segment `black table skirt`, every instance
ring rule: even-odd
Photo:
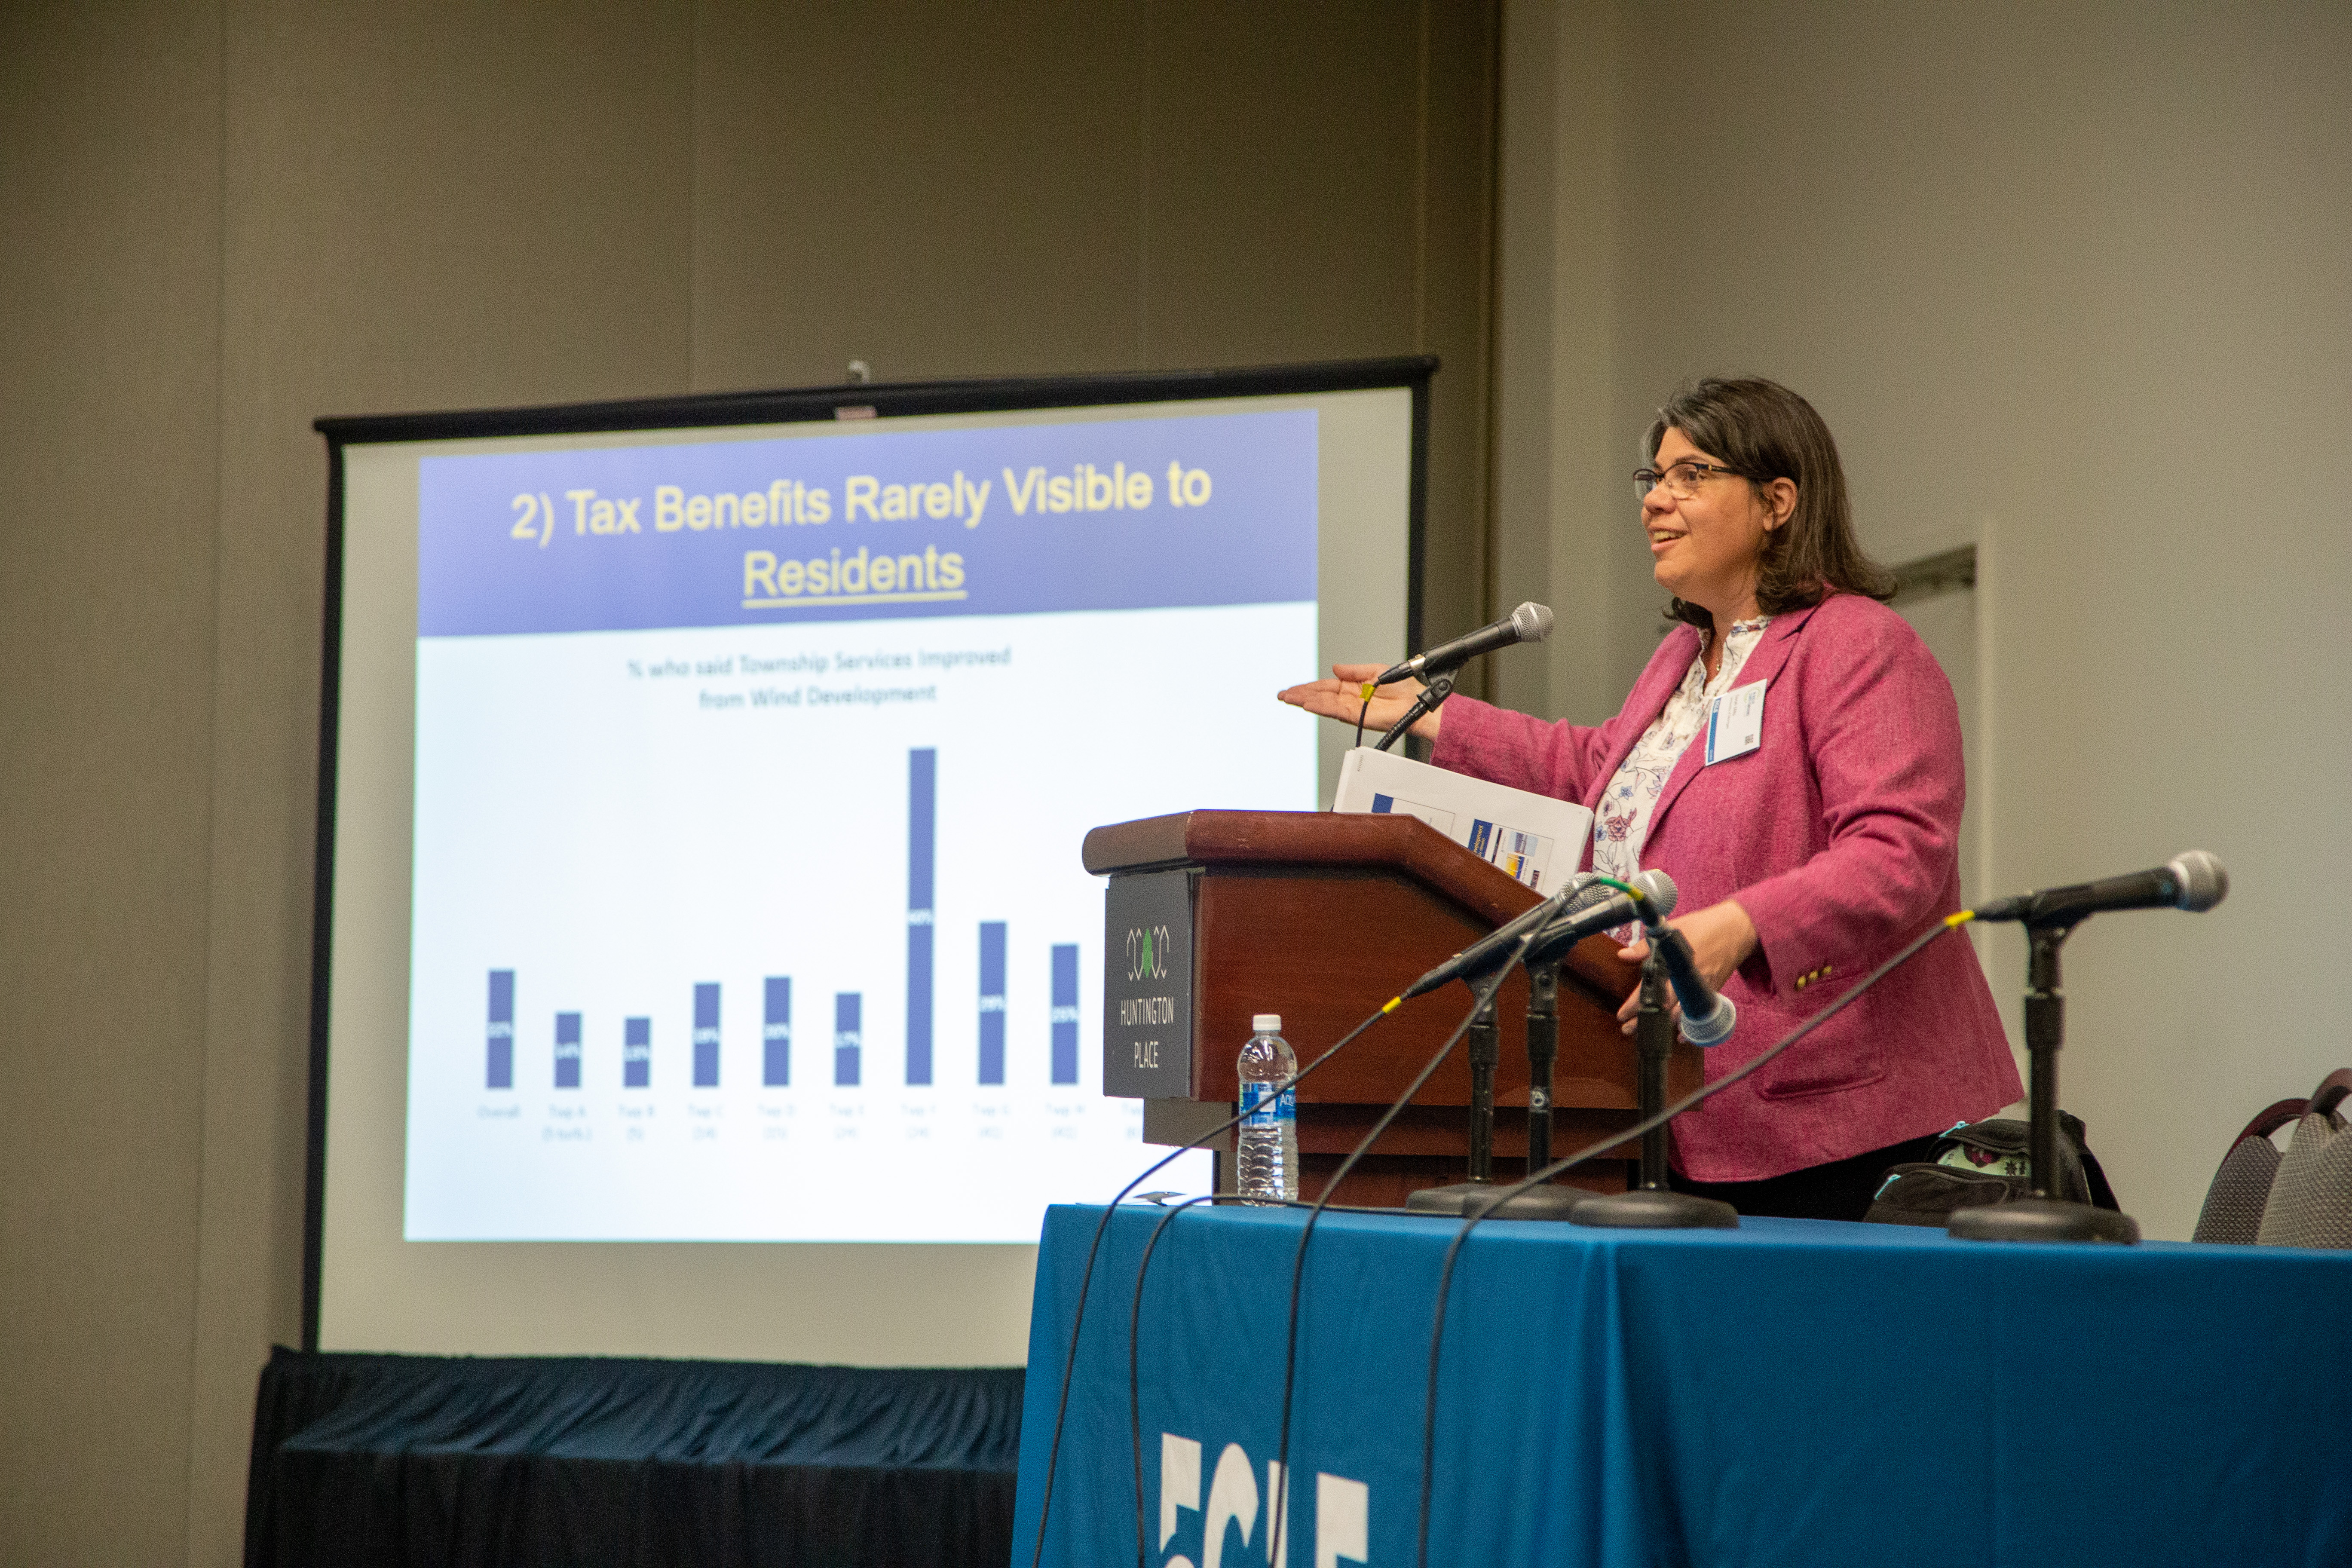
[[[1009,1560],[1024,1375],[1021,1369],[878,1369],[595,1358],[485,1359],[303,1353],[278,1348],[262,1373],[257,1404],[247,1511],[247,1568],[319,1564],[668,1565],[986,1564],[999,1568]]]

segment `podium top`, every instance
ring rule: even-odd
[[[1400,872],[1423,883],[1491,923],[1499,925],[1540,902],[1540,895],[1427,825],[1409,816],[1360,813],[1196,810],[1096,827],[1085,838],[1082,854],[1087,872],[1107,875],[1183,866],[1302,865],[1370,868]]]

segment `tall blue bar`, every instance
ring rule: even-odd
[[[1051,1079],[1055,1086],[1078,1084],[1078,948],[1076,944],[1055,944],[1052,950],[1051,1007],[1049,1016],[1051,1033]]]
[[[582,1086],[582,1015],[576,1012],[555,1014],[554,1088],[576,1089]]]
[[[697,983],[694,988],[693,1062],[692,1082],[695,1088],[714,1088],[719,1084],[719,1020],[720,985],[716,983]]]
[[[929,1085],[933,1080],[934,873],[936,816],[936,749],[919,748],[909,752],[908,902],[906,1070],[907,1085]]]
[[[835,1082],[836,1086],[858,1086],[861,1081],[862,1035],[861,1030],[862,994],[855,993],[836,994],[835,1044]]]
[[[790,1085],[791,1036],[791,978],[772,976],[765,978],[762,1039],[763,1045],[763,1087],[782,1087]]]
[[[983,1085],[1004,1084],[1006,957],[1006,922],[994,921],[980,923],[979,1082]]]
[[[625,1089],[643,1089],[650,1086],[650,1017],[633,1017],[625,1020],[625,1037],[623,1058]]]
[[[488,991],[486,1083],[489,1089],[508,1089],[513,1088],[514,978],[513,971],[489,971]]]

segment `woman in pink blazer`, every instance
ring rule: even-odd
[[[1643,866],[1664,869],[1679,884],[1682,930],[1705,972],[1738,1006],[1738,1031],[1706,1057],[1710,1081],[1755,1056],[1943,915],[1960,908],[1956,846],[1965,789],[1957,709],[1947,678],[1906,621],[1882,604],[1893,584],[1854,542],[1842,466],[1827,427],[1802,397],[1768,380],[1707,380],[1679,389],[1648,435],[1652,463],[1635,477],[1657,582],[1674,595],[1667,614],[1676,620],[1616,717],[1595,728],[1545,722],[1458,696],[1417,726],[1440,766],[1580,803],[1595,811],[1593,868],[1622,877]],[[1958,1121],[1982,1119],[2022,1094],[1994,1005],[1970,947],[1957,935],[1936,943],[1771,1065],[1675,1123],[1675,1184],[1757,1214],[1860,1219],[1887,1165],[1923,1157],[1934,1137]],[[1712,700],[1749,700],[1763,696],[1759,743],[1706,762],[1706,721]],[[1353,723],[1370,664],[1282,693],[1284,700]],[[1405,682],[1381,690],[1370,719],[1394,723],[1417,688]]]

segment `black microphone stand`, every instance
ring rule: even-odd
[[[1492,1158],[1494,1117],[1494,1084],[1499,1062],[1499,1040],[1496,1009],[1491,996],[1474,1016],[1466,1034],[1466,1052],[1471,1079],[1467,1179],[1464,1182],[1416,1190],[1407,1195],[1408,1212],[1460,1215],[1473,1198],[1493,1189]],[[1494,972],[1490,970],[1463,977],[1475,989]]]
[[[1964,1239],[2022,1241],[2088,1241],[2136,1245],[2141,1238],[2136,1221],[2122,1214],[2062,1199],[2057,1189],[2058,1054],[2063,1040],[2064,1004],[2059,952],[2083,914],[2047,923],[2028,923],[2029,961],[2024,1008],[2030,1066],[2029,1176],[2033,1195],[2012,1202],[1957,1210],[1948,1226],[1948,1234]]]
[[[1455,686],[1455,676],[1449,671],[1431,677],[1405,713],[1384,735],[1373,749],[1385,752],[1423,717],[1435,710],[1450,697]]]
[[[1574,1224],[1617,1228],[1737,1228],[1738,1215],[1728,1204],[1672,1190],[1668,1184],[1669,1128],[1663,1122],[1643,1137],[1638,1186],[1624,1193],[1587,1196],[1576,1203],[1569,1217]],[[1668,1007],[1670,983],[1662,953],[1654,942],[1643,967],[1636,1029],[1639,1120],[1654,1120],[1665,1106],[1667,1075],[1676,1029]]]
[[[1558,994],[1562,960],[1531,954],[1527,961],[1530,985],[1526,1027],[1529,1076],[1527,1133],[1527,1171],[1531,1175],[1551,1163],[1550,1142],[1553,1090],[1558,1045]],[[1501,1219],[1564,1221],[1588,1193],[1545,1184],[1520,1193],[1500,1205],[1473,1198],[1461,1212]]]

